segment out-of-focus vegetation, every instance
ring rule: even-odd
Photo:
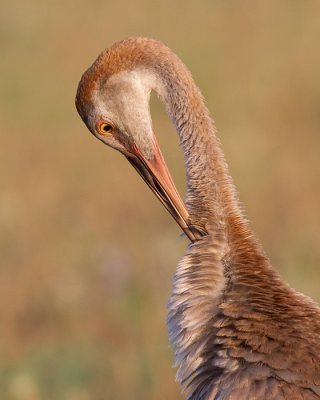
[[[0,281],[0,398],[6,400],[31,400],[178,399],[180,395],[171,366],[172,360],[165,329],[166,304],[176,263],[183,253],[187,241],[179,240],[180,231],[125,159],[90,136],[74,109],[74,98],[78,80],[100,51],[115,41],[130,35],[142,35],[157,38],[168,44],[190,68],[205,97],[217,125],[230,168],[253,229],[261,240],[274,265],[291,285],[320,301],[320,187],[319,183],[320,117],[320,3],[316,1],[163,1],[158,3],[145,0],[133,1],[31,1],[2,0],[0,7],[0,116],[1,120],[0,173],[0,242],[1,256]],[[184,166],[173,129],[161,106],[155,101],[152,109],[155,128],[178,187],[184,189]]]

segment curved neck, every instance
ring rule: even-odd
[[[237,232],[245,230],[246,222],[241,215],[234,189],[215,130],[214,124],[204,103],[203,98],[188,69],[174,54],[166,63],[162,62],[160,66],[156,65],[153,69],[162,83],[160,90],[155,89],[164,103],[167,111],[180,137],[180,143],[184,153],[187,178],[187,197],[186,202],[192,225],[202,230],[213,233],[219,230],[229,231],[229,236],[233,236],[232,231],[241,226],[241,229],[236,229]]]

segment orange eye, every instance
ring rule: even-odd
[[[114,129],[114,128],[112,124],[103,122],[99,124],[99,132],[103,135],[111,135],[113,133]]]

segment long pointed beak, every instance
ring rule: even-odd
[[[154,156],[152,161],[147,160],[139,151],[136,147],[133,149],[130,156],[127,156],[128,161],[130,162],[149,187],[169,212],[192,242],[194,242],[202,237],[203,233],[199,232],[196,228],[191,225],[189,221],[189,215],[181,198],[174,184],[169,171],[167,167],[160,149],[155,137],[153,135],[153,152]]]

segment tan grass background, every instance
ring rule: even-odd
[[[190,68],[205,97],[217,125],[230,168],[253,229],[261,240],[274,265],[290,284],[320,301],[320,185],[320,51],[320,2],[316,0],[224,1],[160,1],[38,1],[2,0],[0,4],[0,163],[0,398],[6,400],[87,400],[122,399],[151,400],[180,399],[165,329],[166,306],[174,268],[187,243],[179,238],[180,231],[124,158],[104,146],[89,134],[75,111],[74,98],[78,80],[100,51],[115,41],[131,35],[143,35],[162,40],[174,50]],[[154,124],[169,165],[180,190],[184,191],[184,169],[175,134],[161,106],[154,100],[152,109]]]

